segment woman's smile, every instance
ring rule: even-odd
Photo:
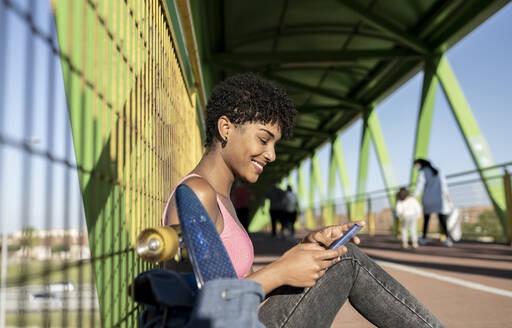
[[[254,160],[251,160],[256,169],[256,171],[259,175],[260,174],[263,172],[263,167],[264,169],[265,164],[261,164],[263,163],[257,161],[253,159]]]

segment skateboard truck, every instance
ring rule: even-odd
[[[173,259],[177,262],[180,262],[186,259],[186,250],[184,247],[183,239],[181,236],[181,230],[178,224],[173,226],[157,227],[153,227],[145,229],[139,233],[136,243],[136,250],[139,257],[148,262],[153,263],[163,262]]]

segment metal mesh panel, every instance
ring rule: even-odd
[[[128,287],[134,277],[150,266],[137,259],[132,247],[138,232],[145,227],[158,225],[171,188],[198,162],[202,151],[195,99],[184,77],[165,2],[157,0],[145,1],[126,0],[122,1],[63,0],[45,1],[16,1],[0,0],[0,125],[0,179],[16,186],[10,191],[3,182],[1,205],[6,209],[2,214],[2,230],[7,236],[1,242],[9,252],[5,283],[7,324],[15,326],[97,326],[101,323],[105,326],[135,326],[138,309],[131,300]],[[21,43],[15,39],[20,32],[24,37]]]

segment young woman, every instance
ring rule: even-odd
[[[228,78],[213,91],[206,110],[206,151],[198,165],[181,182],[192,188],[205,207],[218,230],[239,278],[250,279],[261,284],[268,298],[260,307],[259,318],[266,327],[329,327],[347,298],[355,308],[372,323],[380,327],[443,327],[442,323],[403,287],[353,244],[329,251],[328,246],[350,228],[354,223],[328,227],[312,232],[274,262],[255,272],[251,268],[254,257],[252,242],[236,217],[236,212],[229,197],[231,187],[236,177],[251,183],[255,183],[267,165],[276,159],[275,146],[282,136],[289,137],[294,126],[296,111],[284,90],[255,75],[245,74]],[[177,224],[178,220],[175,200],[172,194],[163,216],[164,224]],[[356,236],[352,241],[357,245],[360,241]]]
[[[445,177],[438,169],[434,168],[430,162],[424,159],[419,158],[414,161],[415,168],[419,170],[419,173],[414,193],[414,197],[418,198],[422,193],[422,203],[424,215],[423,232],[423,238],[419,240],[421,244],[426,244],[426,237],[428,229],[428,225],[431,214],[436,213],[442,228],[447,237],[443,245],[450,247],[453,243],[447,228],[447,219],[451,209],[451,201],[449,195]]]

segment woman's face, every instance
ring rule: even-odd
[[[278,124],[246,123],[236,127],[228,140],[227,146],[225,149],[225,158],[228,164],[237,176],[251,183],[256,182],[267,164],[276,160],[275,146],[281,137],[281,131]]]

